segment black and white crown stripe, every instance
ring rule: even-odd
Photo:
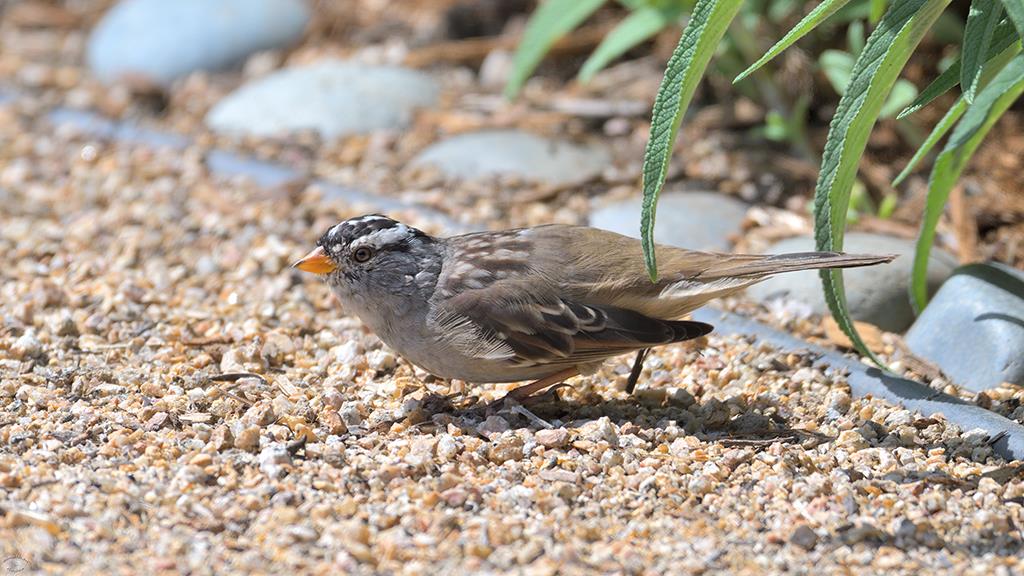
[[[392,246],[399,246],[403,241],[416,237],[427,237],[421,231],[382,215],[372,214],[346,220],[334,226],[324,233],[318,242],[320,246],[332,253],[337,254],[346,249],[365,245],[377,249]]]

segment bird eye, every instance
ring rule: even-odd
[[[369,248],[365,247],[361,247],[356,249],[353,253],[353,257],[356,262],[363,263],[367,262],[372,256],[372,252]]]

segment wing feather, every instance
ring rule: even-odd
[[[698,337],[711,332],[712,326],[698,322],[654,319],[637,312],[611,306],[596,306],[553,297],[527,300],[474,293],[465,293],[446,300],[439,322],[449,343],[463,354],[482,359],[504,359],[519,365],[583,364],[640,349]]]

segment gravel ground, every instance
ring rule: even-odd
[[[513,407],[485,419],[471,406],[500,396],[506,388],[434,381],[393,356],[354,319],[344,316],[323,285],[286,267],[327,225],[362,209],[318,200],[316,190],[292,186],[269,192],[208,176],[198,149],[162,152],[98,141],[48,126],[27,104],[0,105],[0,278],[0,567],[11,573],[27,570],[92,573],[252,572],[449,573],[744,573],[937,570],[951,573],[1008,574],[1021,570],[1023,482],[1018,465],[994,457],[983,436],[873,400],[852,400],[842,378],[810,368],[810,357],[782,354],[744,339],[717,337],[661,350],[649,359],[637,398],[624,395],[628,358],[526,410]]]

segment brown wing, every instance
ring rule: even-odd
[[[651,318],[637,312],[616,307],[587,305],[560,298],[524,298],[520,295],[482,294],[476,289],[448,299],[437,318],[451,342],[463,352],[484,359],[504,359],[524,366],[541,365],[572,365],[594,361],[640,349],[695,338],[711,332],[712,326],[699,322],[662,320]]]
[[[841,268],[870,265],[889,261],[893,256],[853,255],[825,252],[767,255],[728,254],[696,251],[660,245],[656,249],[659,277],[656,282],[651,282],[644,267],[641,245],[638,240],[607,231],[577,226],[550,225],[531,229],[526,237],[533,240],[535,269],[546,271],[549,282],[559,285],[559,292],[587,305],[608,305],[633,310],[654,318],[678,319],[712,299],[728,295],[777,273],[820,268]]]

